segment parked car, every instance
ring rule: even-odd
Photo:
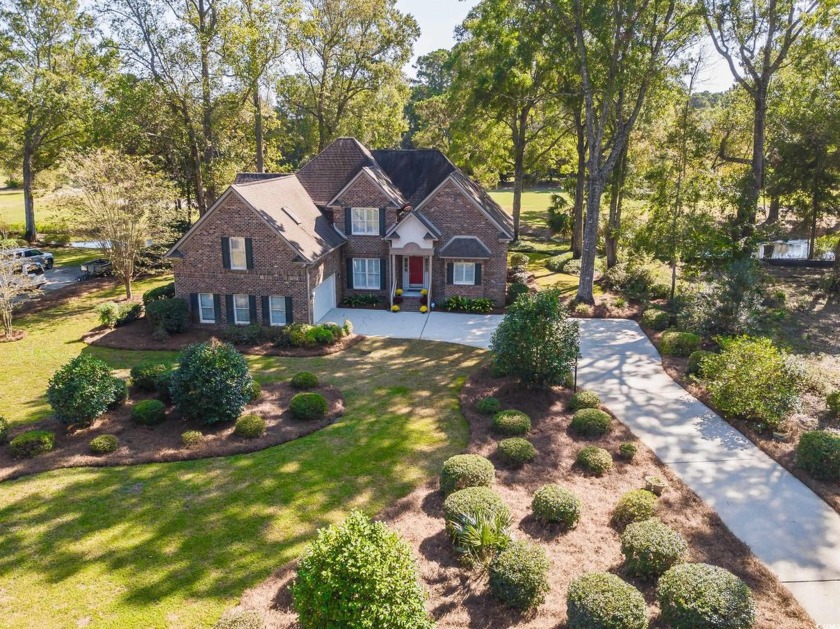
[[[41,274],[45,269],[51,269],[54,265],[54,259],[53,254],[33,248],[14,248],[0,251],[0,263],[13,265],[14,272],[25,272],[34,271]]]
[[[24,248],[22,251],[22,257],[27,260],[33,260],[38,262],[47,270],[52,269],[54,265],[54,259],[53,254],[33,248]]]

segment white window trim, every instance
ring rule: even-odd
[[[245,237],[230,237],[228,240],[230,263],[231,270],[247,270],[247,254],[246,241]],[[241,250],[242,258],[242,265],[237,265],[234,261],[234,241],[241,242],[242,246]]]
[[[475,285],[475,279],[476,263],[472,262],[462,262],[453,262],[453,284],[456,285],[470,286]],[[460,265],[464,270],[462,279],[459,282],[457,275],[457,270]],[[472,279],[467,282],[466,275],[466,271],[467,267],[471,267],[472,271]]]
[[[248,325],[251,323],[250,316],[250,297],[246,294],[234,294],[232,302],[233,304],[234,324],[239,325]],[[246,307],[245,309],[248,315],[246,320],[240,320],[238,313],[238,309],[236,303],[237,297],[244,297],[246,302]]]
[[[380,208],[376,207],[352,207],[350,213],[350,222],[349,229],[351,235],[370,236],[378,236],[380,232],[379,223],[380,225]],[[367,216],[367,212],[373,212],[374,216],[372,223],[372,231],[356,231],[355,226],[355,214],[357,211],[361,211],[365,212],[365,216],[361,221],[370,228],[369,226],[371,222]]]
[[[286,297],[284,296],[273,295],[269,297],[269,322],[270,326],[282,326],[287,324],[288,320],[288,315],[286,311]],[[274,300],[279,300],[282,305],[283,320],[282,323],[273,321],[274,310],[273,305]]]
[[[199,315],[199,319],[200,323],[216,323],[215,298],[213,294],[209,293],[199,293],[198,297]],[[206,296],[210,298],[210,302],[213,313],[213,319],[206,319],[204,316],[204,307],[201,302],[203,296]]]
[[[381,279],[383,270],[380,258],[353,258],[353,283],[353,289],[360,290],[381,290]],[[356,262],[365,262],[365,268],[364,273],[366,280],[366,286],[361,286],[357,285],[356,280],[357,271],[356,270]],[[369,286],[369,279],[371,276],[369,269],[369,261],[375,261],[379,269],[379,273],[377,275],[378,279],[375,286]]]

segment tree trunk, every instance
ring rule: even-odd
[[[594,268],[597,251],[598,223],[601,199],[605,185],[604,175],[599,172],[594,174],[591,167],[587,184],[586,208],[583,235],[583,244],[579,285],[576,300],[580,303],[594,305]]]
[[[614,173],[611,189],[610,210],[606,235],[605,236],[605,247],[607,268],[613,268],[617,263],[617,253],[618,241],[621,223],[621,215],[626,169],[627,146],[626,145],[619,160],[619,164]]]
[[[198,0],[198,12],[199,22],[198,29],[200,48],[202,107],[203,162],[208,177],[210,177],[215,151],[213,137],[213,112],[210,79],[209,40],[211,27],[207,23],[207,17],[211,9],[207,7],[204,0]],[[211,176],[206,188],[206,194],[211,204],[215,199],[215,191]]]
[[[773,194],[770,198],[770,202],[768,214],[766,221],[766,225],[772,225],[776,224],[779,220],[780,216],[780,200],[778,195]]]
[[[33,152],[31,147],[26,141],[23,151],[23,186],[25,217],[25,231],[24,238],[31,244],[37,237],[37,231],[35,221],[35,214],[33,190],[34,177],[33,166]]]
[[[832,278],[829,289],[835,292],[840,292],[840,237],[838,237],[834,250],[835,258],[832,270]]]
[[[260,173],[264,172],[264,159],[263,136],[263,123],[261,105],[261,101],[258,82],[254,81],[252,88],[252,95],[254,110],[254,122],[256,157],[256,171]]]
[[[124,278],[123,282],[125,289],[126,294],[126,298],[130,300],[133,296],[132,291],[132,282],[129,276]]]
[[[818,198],[817,197],[818,193],[816,189],[817,182],[815,175],[814,180],[815,189],[812,191],[811,210],[811,220],[808,249],[808,259],[812,261],[815,257],[815,247],[817,234],[817,230],[820,211]]]
[[[577,167],[573,214],[573,224],[572,247],[573,259],[579,259],[582,253],[583,241],[584,205],[586,178],[586,146],[585,129],[579,110],[575,116],[575,123],[577,139]]]
[[[513,219],[514,241],[519,240],[521,208],[521,203],[524,181],[524,152],[525,150],[524,141],[521,134],[519,138],[515,138],[514,153],[514,178],[513,201]]]
[[[741,238],[747,238],[753,234],[756,220],[758,203],[764,183],[766,110],[767,106],[767,86],[765,81],[761,81],[756,86],[756,92],[754,104],[753,148],[751,162],[751,174],[746,196],[738,210],[738,219]]]

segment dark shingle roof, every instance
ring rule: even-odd
[[[413,150],[375,150],[371,152],[373,156],[397,188],[401,190],[404,196],[412,206],[416,206],[441,184],[456,168],[441,152],[435,149],[415,149]]]
[[[467,236],[465,237],[453,237],[439,252],[440,257],[451,258],[484,259],[491,257],[491,251],[483,242],[476,237]]]
[[[275,173],[261,173],[241,172],[243,173],[237,173],[233,184],[239,184],[273,179],[290,176],[289,174]]]
[[[358,173],[363,167],[375,167],[376,163],[369,150],[354,138],[339,138],[322,151],[299,170],[297,174],[298,178],[316,205],[323,207],[329,203]]]

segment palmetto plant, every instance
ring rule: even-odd
[[[506,513],[489,513],[482,511],[471,513],[460,514],[450,523],[450,527],[455,551],[463,555],[468,563],[487,566],[497,553],[504,549],[510,544],[511,540],[509,529],[511,522],[510,515]]]

